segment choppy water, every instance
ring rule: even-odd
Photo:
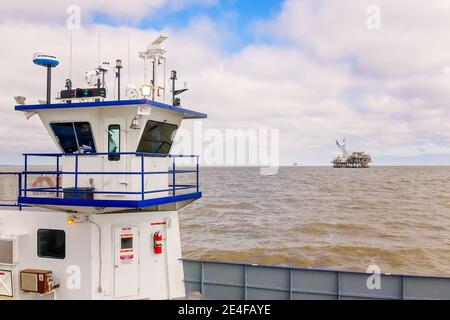
[[[183,256],[213,260],[342,269],[365,271],[370,264],[380,265],[382,272],[443,275],[450,275],[450,167],[378,167],[367,169],[337,169],[321,167],[283,167],[277,176],[260,176],[258,168],[202,168],[201,182],[204,198],[181,211],[180,216],[182,231]]]
[[[276,176],[260,176],[258,168],[202,168],[201,179],[203,198],[180,211],[181,231],[184,257],[223,261],[228,261],[365,271],[371,263],[380,266],[383,272],[450,276],[450,167],[378,167],[367,169],[337,169],[321,167],[283,167]],[[17,195],[11,187],[16,181],[0,177],[0,199],[13,198]],[[7,171],[12,168],[1,168],[0,171]]]

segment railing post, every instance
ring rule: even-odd
[[[141,173],[142,171],[141,178],[141,199],[144,200],[145,200],[145,177],[144,162],[145,164],[144,158],[144,154],[141,154]]]
[[[25,173],[24,174],[24,197],[27,197],[27,188],[28,168],[28,156],[26,155],[23,156],[25,157],[24,159],[25,163],[24,164]]]
[[[78,172],[79,160],[79,156],[77,153],[75,156],[75,190],[74,195],[75,193],[75,198],[78,198]]]
[[[173,160],[172,164],[172,168],[173,184],[173,196],[177,195],[176,194],[176,169],[175,158],[173,155],[172,160]]]
[[[22,210],[22,206],[20,202],[19,201],[20,196],[21,198],[22,192],[22,174],[20,173],[18,173],[18,203],[17,203],[19,207],[19,210]]]
[[[197,194],[199,191],[199,156],[196,156],[196,180],[197,190]]]
[[[58,154],[56,157],[56,173],[57,171],[56,180],[56,186],[57,190],[56,194],[57,198],[59,198],[59,194],[60,182],[59,177],[60,179],[59,168],[60,167],[59,162],[60,157]]]

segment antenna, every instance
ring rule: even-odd
[[[72,79],[72,66],[73,48],[73,29],[71,29],[70,32],[70,39],[69,56],[69,75],[68,79]]]
[[[131,68],[130,49],[130,18],[128,13],[127,16],[127,49],[128,75],[128,83],[131,83]]]
[[[131,83],[131,68],[130,47],[130,17],[128,13],[127,16],[127,52],[128,74],[128,83],[125,90],[125,96],[130,99],[135,99],[139,98],[138,91],[135,85]],[[146,71],[143,73],[147,73],[146,66],[146,62],[144,60],[144,68]],[[145,83],[147,83],[147,79],[145,79]],[[151,90],[150,86],[149,88],[148,86],[149,91]],[[119,94],[119,101],[120,99],[120,92]],[[120,83],[119,84],[119,91],[120,89]],[[120,78],[119,81],[120,82]]]
[[[51,69],[59,65],[59,61],[58,60],[55,56],[47,54],[41,53],[36,53],[33,57],[33,63],[40,66],[46,67],[47,71],[47,90],[46,103],[49,104],[51,103]]]
[[[169,37],[161,35],[151,43],[144,52],[139,52],[139,57],[144,60],[144,83],[141,88],[141,91],[144,97],[150,96],[148,94],[149,90],[154,101],[155,97],[159,95],[159,88],[165,91],[165,87],[158,87],[157,80],[157,69],[162,60],[165,64],[165,59],[163,55],[167,52],[159,46]],[[153,73],[151,82],[149,83],[148,65],[151,61],[152,65],[152,73]]]
[[[172,105],[175,106],[179,106],[181,105],[181,101],[179,97],[178,99],[177,96],[189,90],[189,89],[186,88],[187,85],[185,81],[185,84],[184,82],[185,88],[184,89],[176,90],[177,71],[173,70],[171,73],[171,77],[170,79],[172,82]]]
[[[99,32],[98,37],[98,65],[102,64],[101,63],[101,35]]]

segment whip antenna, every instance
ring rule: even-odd
[[[99,32],[98,37],[98,64],[100,67],[101,61],[101,35]]]
[[[128,53],[127,51],[128,58],[127,56],[128,64],[128,83],[131,83],[131,67],[130,50],[130,19],[128,13],[127,16],[127,47]]]
[[[73,50],[73,29],[71,29],[70,32],[70,38],[69,55],[69,75],[68,79],[72,79],[72,68]]]

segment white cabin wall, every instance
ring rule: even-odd
[[[185,297],[184,274],[182,260],[178,212],[141,212],[122,214],[105,214],[91,215],[90,220],[95,223],[89,222],[86,215],[76,215],[81,222],[68,225],[66,220],[73,215],[61,213],[38,211],[0,211],[1,237],[8,237],[12,234],[25,235],[20,243],[19,252],[19,263],[13,267],[14,277],[15,299],[114,299],[114,252],[113,227],[139,227],[139,294],[128,299],[172,299]],[[49,270],[53,271],[55,281],[62,286],[55,290],[56,297],[52,294],[42,296],[32,293],[22,293],[18,290],[20,270],[29,268]],[[51,229],[64,230],[66,234],[66,258],[62,260],[37,257],[37,229]],[[71,266],[78,266],[80,271],[80,289],[68,289],[70,275],[67,270]],[[163,233],[163,254],[159,255],[154,253],[153,244],[153,234],[158,231]],[[99,233],[97,225],[101,228],[101,257],[102,261],[101,272],[101,292],[99,292]]]
[[[118,214],[101,214],[92,216],[92,220],[102,227],[102,266],[102,294],[98,293],[98,278],[96,270],[98,258],[98,254],[93,254],[92,265],[92,295],[94,299],[114,299],[114,243],[112,239],[112,231],[114,226],[126,227],[139,226],[139,261],[140,265],[139,278],[139,295],[129,299],[168,299],[170,294],[170,299],[185,297],[184,277],[181,250],[178,216],[177,212],[142,212],[140,213]],[[158,255],[153,252],[153,234],[158,231],[163,232],[163,254]],[[92,241],[92,252],[98,248],[98,232],[93,228]],[[159,222],[168,222],[164,225],[151,225]],[[169,272],[171,274],[169,290]]]
[[[153,107],[149,116],[137,115],[138,111],[138,106],[131,106],[119,106],[90,108],[52,109],[47,109],[37,110],[38,115],[58,149],[63,152],[57,142],[50,125],[53,122],[89,122],[93,133],[95,145],[98,152],[107,152],[107,133],[104,129],[104,124],[106,119],[120,118],[124,120],[126,128],[122,128],[125,136],[124,138],[125,145],[121,151],[124,152],[136,152],[142,133],[148,120],[152,120],[160,122],[166,122],[180,126],[183,119],[182,114],[174,111]],[[130,129],[131,122],[136,116],[140,123],[140,129]]]
[[[144,180],[144,191],[159,190],[165,190],[169,189],[169,181],[171,181],[168,173],[164,174],[153,174],[145,175]],[[164,157],[144,157],[144,172],[168,172],[171,168],[171,159]],[[142,189],[142,175],[131,175],[130,191],[135,192],[140,192]],[[141,157],[133,157],[131,160],[131,164],[130,168],[131,172],[141,172],[142,168]],[[145,194],[144,199],[160,198],[169,196],[168,190],[163,192]],[[141,195],[135,195],[129,197],[135,200],[141,200]]]
[[[19,253],[19,263],[13,267],[14,277],[15,298],[26,299],[91,299],[91,267],[90,263],[91,249],[90,229],[89,225],[79,224],[68,225],[67,220],[70,215],[62,213],[49,212],[33,210],[33,211],[0,210],[0,237],[10,236],[14,234],[19,235],[28,235],[20,242]],[[33,293],[24,293],[19,291],[19,277],[20,271],[26,269],[43,269],[52,271],[55,283],[59,283],[61,287],[55,290],[56,297],[52,294],[44,296]],[[66,254],[65,259],[52,259],[39,257],[37,253],[37,231],[40,229],[51,229],[64,230],[66,234]],[[68,282],[71,278],[71,274],[68,273],[68,266],[77,266],[81,272],[80,283],[80,288],[68,289]]]
[[[89,122],[93,133],[97,153],[108,152],[108,125],[120,122],[121,126],[121,152],[136,152],[141,137],[148,120],[171,123],[180,126],[182,119],[182,114],[172,111],[159,108],[151,108],[150,116],[137,115],[139,106],[115,106],[113,107],[94,108],[52,109],[39,110],[38,113],[48,132],[58,148],[62,152],[50,126],[54,122]],[[122,171],[127,172],[141,172],[141,159],[133,155],[122,155],[120,161],[109,161],[107,156],[94,156],[84,155],[79,157],[79,171],[102,172]],[[141,175],[78,175],[78,187],[90,187],[89,179],[93,178],[96,189],[100,191],[141,192]],[[168,189],[168,185],[171,178],[165,174],[147,175],[145,179],[145,190],[161,190]],[[164,172],[169,170],[170,159],[145,157],[145,171],[155,171]],[[75,156],[63,156],[61,160],[61,168],[66,172],[75,172]],[[114,195],[96,194],[95,199],[140,199],[141,195]],[[62,175],[62,188],[70,188],[75,186],[75,175]],[[146,194],[145,199],[169,196],[168,192]],[[131,122],[137,116],[141,129],[130,129]]]
[[[103,172],[103,164],[106,156],[91,156],[87,155],[78,157],[78,167],[80,172]],[[79,174],[78,177],[78,187],[83,188],[90,187],[90,179],[92,178],[94,182],[95,187],[100,189],[103,188],[103,179],[102,175],[92,174],[87,175],[85,174]],[[63,156],[60,161],[63,171],[68,172],[75,172],[75,166],[76,156]],[[62,188],[71,188],[75,187],[75,175],[71,174],[67,174],[62,176]]]
[[[100,116],[100,108],[74,108],[72,109],[64,109],[60,110],[56,109],[47,109],[39,110],[38,114],[45,127],[51,138],[54,142],[58,150],[62,153],[64,152],[57,141],[50,124],[54,122],[58,123],[71,122],[89,122],[93,133],[94,142],[98,152],[100,152],[98,147],[102,141],[96,141],[101,137]]]

